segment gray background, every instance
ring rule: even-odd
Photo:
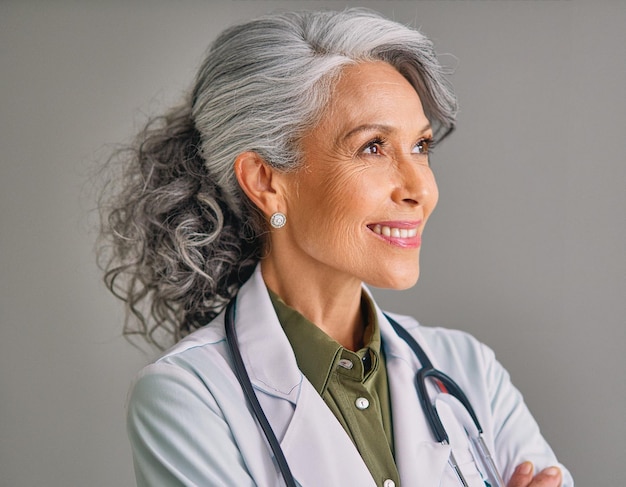
[[[422,323],[466,329],[493,347],[523,393],[548,439],[580,485],[622,485],[626,450],[625,387],[626,220],[624,136],[626,125],[626,1],[473,1],[300,1],[145,2],[0,1],[0,243],[0,486],[117,486],[133,484],[131,458],[124,431],[124,401],[131,376],[150,359],[121,339],[122,307],[106,291],[94,262],[95,213],[90,175],[117,142],[126,141],[148,115],[175,101],[189,82],[207,44],[226,24],[276,9],[371,6],[404,23],[414,23],[433,38],[446,63],[457,66],[453,81],[461,103],[458,132],[435,153],[434,165],[442,196],[425,236],[421,279],[416,288],[405,293],[377,293],[385,307],[415,315]]]

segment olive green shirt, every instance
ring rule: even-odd
[[[363,315],[367,317],[364,335],[365,347],[355,352],[345,348],[295,310],[284,303],[279,296],[268,290],[279,320],[294,351],[299,368],[316,389],[354,443],[377,484],[382,486],[385,481],[391,479],[399,486],[399,476],[393,455],[393,438],[389,392],[384,356],[382,352],[380,332],[373,306],[368,296],[363,292],[362,303]]]

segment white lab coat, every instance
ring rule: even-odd
[[[138,486],[273,486],[284,485],[263,433],[251,413],[235,375],[225,341],[222,313],[211,323],[184,339],[155,363],[141,371],[133,385],[128,405],[128,430],[132,448]],[[277,318],[258,267],[254,274],[239,292],[235,323],[242,357],[260,403],[280,443],[295,479],[302,487],[341,486],[373,487],[382,484],[383,479],[373,479],[354,445],[323,400],[298,368],[293,352]],[[529,459],[539,469],[558,463],[508,376],[489,349],[463,332],[422,327],[411,317],[391,315],[409,330],[436,366],[452,377],[468,396],[484,429],[487,442],[507,482],[516,464]],[[458,486],[459,482],[448,463],[450,447],[435,442],[423,414],[414,385],[414,376],[421,365],[406,343],[396,335],[382,312],[376,308],[385,350],[391,401],[396,460],[402,484],[406,487]],[[469,462],[466,440],[445,402],[438,409],[448,431],[457,462]],[[564,468],[564,487],[573,486],[570,475]],[[477,477],[469,480],[471,485],[485,487]]]

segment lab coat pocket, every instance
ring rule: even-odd
[[[454,458],[461,473],[468,487],[485,487],[486,485],[481,474],[478,469],[473,457],[469,450],[458,448],[453,450]],[[442,482],[441,486],[455,486],[462,485],[459,479],[459,475],[453,467],[450,460],[445,474],[446,482]]]

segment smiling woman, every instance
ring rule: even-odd
[[[130,149],[119,154],[125,164],[117,194],[109,195],[102,233],[114,243],[105,265],[108,287],[126,301],[130,315],[137,317],[138,327],[126,330],[158,344],[169,333],[177,343],[138,375],[129,400],[128,425],[138,485],[290,485],[465,486],[503,485],[525,487],[573,485],[570,475],[557,461],[520,396],[489,349],[461,332],[420,327],[413,318],[382,313],[365,285],[404,290],[417,282],[423,230],[439,196],[429,161],[429,152],[454,126],[456,103],[429,41],[418,32],[361,9],[341,12],[308,12],[273,15],[230,28],[214,41],[186,103],[150,124]]]

